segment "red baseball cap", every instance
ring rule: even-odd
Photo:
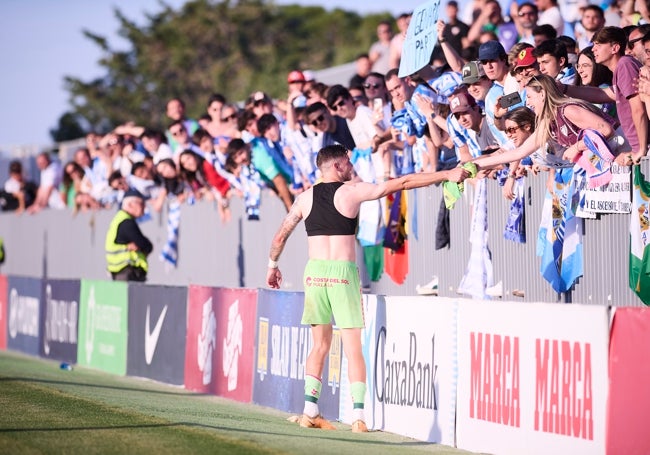
[[[290,72],[287,78],[287,82],[289,83],[300,82],[306,82],[306,78],[302,72],[298,70],[295,70]]]
[[[521,67],[526,67],[534,65],[537,61],[535,57],[532,55],[533,47],[528,47],[519,52],[515,66],[515,69]]]

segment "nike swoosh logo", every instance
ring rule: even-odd
[[[167,304],[163,309],[155,325],[153,332],[150,332],[150,306],[148,304],[146,314],[145,341],[145,356],[146,364],[150,365],[157,346],[158,341],[167,310]]]

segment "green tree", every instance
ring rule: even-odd
[[[50,129],[50,135],[55,142],[58,142],[77,139],[85,136],[86,132],[80,123],[78,115],[70,112],[65,112],[59,119],[57,129]]]
[[[275,97],[286,97],[286,74],[293,69],[320,69],[352,61],[358,53],[367,51],[375,36],[377,22],[390,16],[385,14],[362,17],[355,13],[337,9],[329,12],[320,7],[278,6],[263,0],[222,1],[192,0],[177,11],[167,7],[159,13],[148,16],[146,25],[138,25],[115,9],[115,14],[120,23],[119,34],[131,43],[127,51],[114,51],[104,37],[85,31],[85,36],[99,46],[103,54],[99,63],[107,71],[102,77],[86,82],[68,75],[65,80],[73,111],[97,131],[129,121],[153,127],[166,127],[165,104],[171,97],[179,97],[185,101],[189,116],[197,117],[205,112],[207,98],[214,92],[224,93],[231,101],[244,100],[252,91],[262,89]]]

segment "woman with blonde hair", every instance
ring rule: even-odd
[[[629,149],[629,144],[623,142],[621,137],[615,133],[616,122],[604,114],[591,104],[584,101],[564,96],[558,88],[554,79],[545,75],[532,76],[526,85],[527,90],[526,105],[535,112],[536,124],[535,133],[529,137],[518,148],[478,158],[473,161],[481,167],[491,167],[521,159],[533,154],[538,148],[544,150],[537,157],[541,165],[553,167],[572,167],[581,153],[587,149],[584,139],[580,138],[582,130],[594,130],[607,140],[611,149],[617,154]]]

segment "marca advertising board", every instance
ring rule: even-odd
[[[8,279],[7,338],[7,348],[20,351],[35,356],[39,355],[41,341],[40,324],[40,304],[43,293],[43,283],[42,279],[11,276]]]
[[[648,433],[648,423],[650,419],[650,394],[648,390],[648,382],[650,378],[650,320],[650,308],[615,308],[611,332],[609,373],[610,387],[607,421],[607,454],[645,455],[650,453],[650,437]]]
[[[365,422],[369,429],[377,429],[375,414],[375,402],[373,398],[375,391],[374,363],[376,355],[376,344],[378,327],[385,327],[385,302],[383,296],[369,295],[363,295],[362,302],[364,310],[365,327],[362,331],[361,336],[362,350],[366,367],[366,381],[367,389],[364,404]],[[341,364],[340,406],[339,413],[339,420],[344,423],[351,424],[354,420],[352,415],[353,407],[348,376],[348,362],[344,354]]]
[[[0,275],[0,349],[7,349],[7,331],[8,309],[8,288],[7,277],[4,275]]]
[[[43,299],[41,303],[41,327],[42,341],[39,352],[42,357],[64,361],[72,364],[77,362],[77,350],[80,285],[80,280],[45,280]]]
[[[415,297],[385,297],[385,325],[378,326],[372,374],[374,378],[374,415],[376,428],[431,442],[454,445],[456,382],[455,334],[456,328],[456,305],[455,300],[419,296]]]
[[[258,293],[256,350],[255,363],[253,401],[258,404],[293,413],[302,413],[304,402],[304,369],[307,356],[313,343],[309,327],[300,323],[302,315],[304,294],[300,292],[275,291],[260,289]],[[339,329],[334,328],[332,345],[324,365],[321,396],[318,403],[321,414],[327,418],[334,420],[338,418],[342,347]]]
[[[184,372],[186,329],[187,287],[156,286],[139,283],[130,283],[128,290],[128,320],[127,375],[144,377],[171,384],[184,385]]]
[[[597,305],[488,302],[464,301],[459,303],[458,322],[458,385],[457,446],[467,450],[500,454],[605,454],[605,418],[608,383],[607,373],[608,351],[608,308]]]
[[[106,371],[115,374],[126,375],[126,364],[128,316],[128,286],[126,282],[117,282],[82,280],[80,294],[79,327],[77,362],[82,365]]]

